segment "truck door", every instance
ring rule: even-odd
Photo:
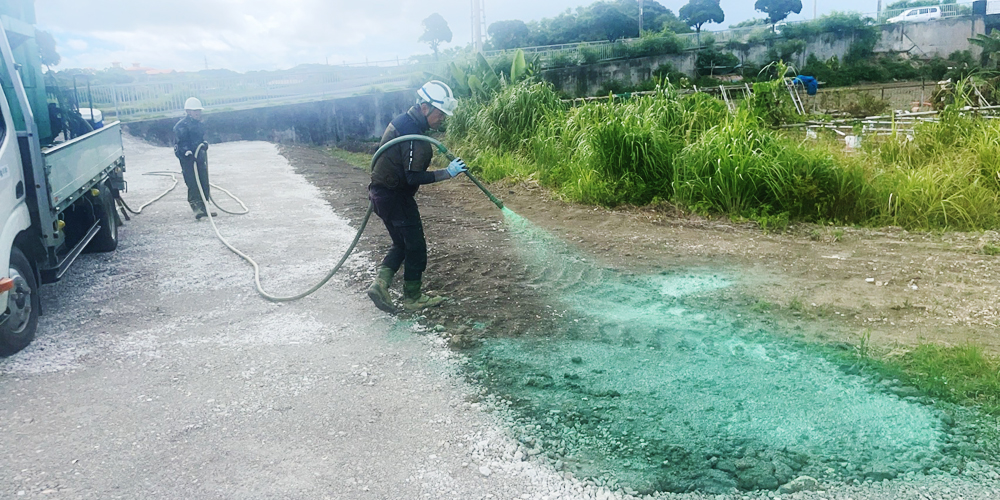
[[[26,202],[26,193],[28,189],[22,168],[18,142],[8,102],[0,88],[0,123],[0,225],[0,276],[8,277],[10,257],[15,238],[21,232],[29,228],[31,224],[30,214]],[[0,313],[4,313],[2,305],[7,304],[7,294],[0,295]]]

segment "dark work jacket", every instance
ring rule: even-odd
[[[198,145],[204,142],[204,126],[202,122],[189,117],[185,117],[176,124],[173,129],[176,138],[175,149],[175,154],[179,157],[184,156],[187,151],[193,152],[197,149]]]
[[[391,190],[396,193],[412,196],[416,193],[420,185],[427,184],[447,179],[449,174],[443,170],[428,172],[433,154],[432,144],[422,141],[406,141],[387,149],[377,161],[372,173],[372,186]],[[380,147],[392,140],[405,135],[418,134],[424,135],[429,128],[426,118],[418,107],[414,106],[409,111],[396,117],[386,129],[380,143]]]

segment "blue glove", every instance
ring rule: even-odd
[[[468,171],[466,164],[460,158],[456,158],[450,163],[446,169],[451,178],[455,177],[461,173]]]

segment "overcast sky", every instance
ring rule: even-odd
[[[423,31],[421,21],[434,12],[442,14],[454,33],[453,43],[442,45],[441,49],[467,45],[471,40],[471,0],[357,0],[35,0],[38,27],[54,34],[63,61],[56,69],[79,67],[103,69],[116,60],[127,66],[137,62],[147,67],[188,71],[223,68],[239,71],[286,69],[305,63],[335,63],[386,60],[430,53],[428,46],[416,41]],[[509,19],[534,20],[554,16],[567,9],[591,4],[594,0],[486,0],[487,23]],[[812,19],[815,1],[820,15],[834,10],[874,12],[878,0],[803,0],[803,12],[788,19]],[[725,23],[708,25],[704,29],[715,30],[761,14],[753,11],[754,0],[721,0],[726,17]],[[660,0],[661,4],[675,13],[688,0]]]

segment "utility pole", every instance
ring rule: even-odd
[[[638,0],[639,10],[639,36],[642,37],[643,28],[644,6],[644,0]]]
[[[817,19],[817,0],[814,0],[814,20]]]
[[[472,10],[471,18],[472,24],[472,40],[475,52],[481,52],[483,49],[483,28],[485,24],[484,1],[486,0],[471,0]]]

